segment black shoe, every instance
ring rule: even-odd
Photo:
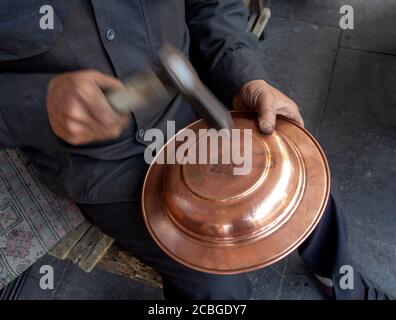
[[[334,289],[333,282],[330,278],[324,277],[322,277],[316,274],[312,273],[311,274],[312,276],[316,284],[316,285],[325,296],[330,299],[335,299],[335,294]]]

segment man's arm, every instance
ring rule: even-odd
[[[56,150],[58,147],[58,141],[51,129],[49,123],[46,108],[46,97],[48,84],[55,75],[49,74],[32,74],[2,73],[0,76],[0,148],[6,148],[23,147],[27,146],[37,148],[44,150]]]
[[[220,99],[228,106],[234,106],[251,108],[258,112],[258,123],[262,132],[271,133],[275,127],[277,113],[281,114],[295,121],[303,126],[304,122],[295,103],[278,90],[266,82],[267,77],[265,71],[256,54],[257,46],[257,38],[247,31],[247,10],[242,0],[186,0],[186,15],[191,37],[193,51],[198,51],[199,57],[209,72],[209,79],[211,87]]]
[[[247,31],[247,10],[242,0],[186,0],[186,13],[187,21],[191,37],[192,48],[199,52],[199,57],[205,65],[210,74],[210,85],[215,92],[228,106],[232,106],[232,99],[238,92],[242,86],[250,81],[260,79],[266,79],[266,73],[256,54],[257,44],[257,38]]]
[[[118,80],[112,77],[93,70],[86,70],[55,75],[47,74],[22,74],[6,73],[0,75],[0,148],[31,147],[45,151],[53,152],[60,151],[61,145],[59,138],[72,145],[80,145],[98,141],[103,141],[118,137],[129,122],[129,117],[116,114],[107,103],[102,90],[122,85]]]

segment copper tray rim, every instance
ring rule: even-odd
[[[230,275],[243,273],[253,271],[255,271],[275,263],[287,256],[301,245],[311,234],[319,223],[322,217],[330,197],[331,177],[328,161],[322,148],[318,142],[308,130],[301,126],[296,122],[282,115],[277,115],[277,117],[291,123],[300,129],[313,143],[319,152],[322,159],[326,175],[326,190],[322,204],[318,213],[315,218],[305,232],[286,249],[265,262],[243,268],[237,268],[228,270],[220,269],[222,270],[202,267],[189,263],[181,259],[165,246],[156,235],[148,219],[145,206],[145,192],[148,179],[156,159],[161,154],[168,144],[176,135],[202,121],[204,119],[199,119],[191,123],[184,128],[178,131],[175,136],[170,139],[160,150],[156,155],[145,176],[141,196],[141,201],[142,213],[146,227],[155,243],[169,256],[176,261],[185,266],[194,270],[207,273],[223,275]],[[255,114],[257,112],[253,110],[238,109],[228,111],[232,114],[245,113]]]

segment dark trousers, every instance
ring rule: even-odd
[[[123,247],[159,272],[163,278],[164,288],[164,296],[168,299],[251,299],[252,286],[246,273],[235,275],[214,275],[193,270],[178,263],[163,252],[155,243],[149,234],[143,221],[139,202],[122,203],[101,205],[78,205],[88,221],[97,226],[105,233],[111,236]],[[356,270],[354,272],[354,289],[340,289],[340,279],[343,275],[340,271],[341,266],[346,265],[352,266],[348,252],[346,241],[345,223],[342,216],[337,208],[333,197],[331,196],[323,217],[315,230],[311,235],[298,249],[300,255],[310,271],[321,276],[331,278],[334,284],[335,295],[337,299],[364,299],[364,287]]]

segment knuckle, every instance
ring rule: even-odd
[[[78,145],[82,144],[82,142],[80,138],[78,137],[76,137],[72,136],[74,137],[69,137],[69,139],[67,141],[69,144],[77,146]]]
[[[260,110],[262,111],[260,112],[262,116],[273,117],[275,116],[277,112],[276,111],[275,107],[271,107],[273,106],[269,107],[266,107]]]
[[[66,130],[70,136],[74,136],[73,131],[73,126],[71,121],[65,121],[64,126]]]
[[[68,96],[64,97],[64,102],[63,106],[59,106],[60,111],[69,117],[69,116],[73,116],[79,106],[78,100],[74,97],[70,95],[71,96]]]
[[[298,110],[299,108],[299,107],[295,101],[287,97],[286,104],[289,107],[293,109],[294,109]]]
[[[74,104],[73,106],[72,104],[68,111],[68,116],[75,120],[80,121],[78,120],[83,120],[81,109],[81,106],[77,104]]]
[[[66,129],[70,136],[74,138],[79,136],[81,133],[81,129],[73,122],[75,121],[66,121],[65,126]]]
[[[90,76],[96,76],[100,74],[101,73],[97,70],[93,69],[88,69],[84,71],[85,73],[85,75]]]
[[[90,100],[93,96],[94,91],[92,86],[88,83],[84,81],[79,85],[74,88],[76,95],[80,98],[84,100]]]
[[[291,113],[296,114],[298,113],[298,109],[297,105],[293,104],[290,104],[286,106],[286,109]]]

